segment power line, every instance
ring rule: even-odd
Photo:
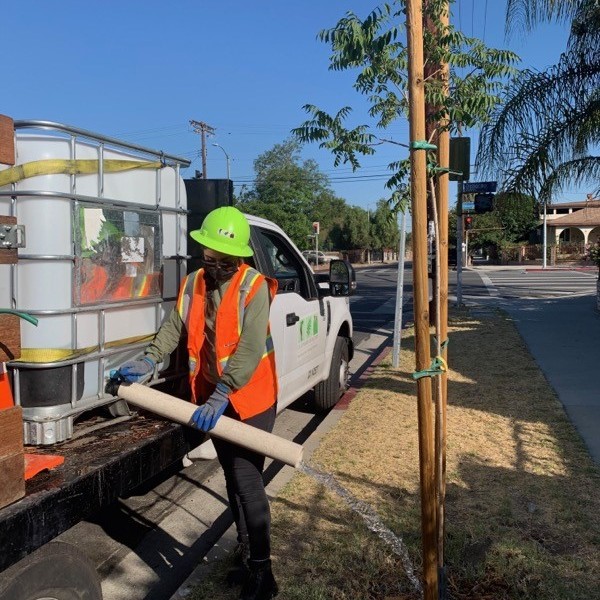
[[[487,17],[488,4],[488,0],[485,0],[484,13],[483,35],[483,42],[485,42],[486,31]]]
[[[385,173],[381,174],[366,175],[354,176],[344,176],[328,178],[327,183],[346,183],[363,182],[386,181],[390,179],[393,175],[393,173]],[[234,180],[234,186],[249,185],[253,185],[257,183],[258,179],[254,178],[247,178],[241,177]],[[269,178],[269,182],[284,183],[291,183],[293,180],[286,178]],[[303,182],[311,183],[311,180],[304,178]],[[312,183],[319,183],[321,180],[315,179]]]

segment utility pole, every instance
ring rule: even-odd
[[[410,154],[411,172],[411,202],[413,221],[413,274],[416,371],[420,375],[430,369],[431,360],[430,349],[430,330],[428,300],[427,235],[427,192],[426,149],[435,147],[425,142],[425,111],[423,33],[423,11],[422,0],[406,0],[407,46],[408,50]],[[436,516],[434,474],[434,444],[432,410],[432,384],[430,376],[418,376],[417,381],[417,400],[419,440],[423,569],[424,600],[437,600],[438,596],[436,536]]]
[[[201,145],[202,167],[202,176],[205,180],[207,178],[206,157],[206,135],[214,135],[215,131],[214,128],[203,122],[196,121],[194,120],[190,120],[190,124],[194,129],[194,133],[201,133]]]

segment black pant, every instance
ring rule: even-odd
[[[265,460],[265,456],[220,439],[212,438],[218,458],[224,472],[229,503],[238,532],[238,542],[248,542],[252,561],[270,559],[270,508],[262,476]],[[277,409],[273,406],[267,410],[242,422],[265,431],[272,432]]]

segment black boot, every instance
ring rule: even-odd
[[[240,600],[270,600],[278,595],[278,587],[271,570],[271,560],[267,560],[259,561],[249,560],[248,565],[250,572],[247,580],[242,589]]]
[[[232,587],[244,583],[248,577],[249,573],[249,570],[247,566],[247,560],[249,557],[249,549],[247,543],[243,542],[239,542],[233,550],[231,554],[232,566],[225,575],[225,580],[228,585]]]

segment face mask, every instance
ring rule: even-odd
[[[217,260],[206,257],[203,260],[205,271],[211,278],[217,282],[222,283],[229,280],[238,270],[238,262],[233,260]]]

